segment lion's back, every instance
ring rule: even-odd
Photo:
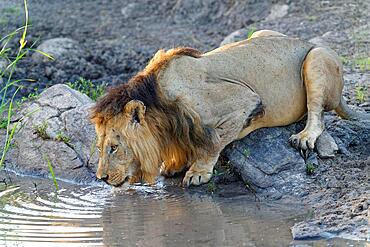
[[[161,83],[167,94],[173,98],[180,97],[193,106],[206,122],[212,125],[217,124],[220,117],[243,109],[248,109],[250,102],[250,97],[255,97],[254,91],[261,98],[267,114],[271,112],[282,114],[278,111],[286,111],[286,106],[293,105],[304,105],[306,101],[305,91],[301,76],[301,67],[305,57],[313,45],[307,42],[285,37],[268,37],[242,41],[224,46],[205,54],[200,58],[182,57],[175,59],[170,64],[163,75]],[[302,110],[298,109],[292,109],[292,114],[300,115]]]

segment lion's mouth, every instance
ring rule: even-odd
[[[128,182],[129,178],[129,176],[126,176],[123,180],[119,181],[106,181],[107,183],[115,187],[119,187],[123,185],[124,183]]]

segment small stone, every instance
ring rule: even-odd
[[[78,57],[84,57],[84,53],[81,49],[77,41],[74,40],[69,38],[55,38],[44,41],[37,48],[37,50],[39,50],[51,56],[56,60],[60,59],[64,57],[71,57],[69,56]],[[32,56],[32,58],[36,63],[47,62],[51,60],[46,56],[37,52],[35,52]]]
[[[142,12],[141,9],[142,9],[139,3],[130,3],[121,9],[121,12],[124,18],[128,18],[134,16],[136,16]]]
[[[248,30],[246,29],[241,29],[236,31],[235,31],[230,34],[224,38],[224,40],[220,43],[220,47],[221,46],[235,42],[243,40],[248,38]]]
[[[271,21],[276,19],[281,18],[287,15],[288,14],[289,6],[285,4],[275,4],[273,5],[272,6],[271,11],[269,15],[266,18],[267,21]]]
[[[326,131],[323,131],[323,132],[317,140],[316,143],[316,148],[318,152],[320,158],[333,158],[337,152],[339,148],[332,136]]]
[[[329,47],[329,44],[328,43],[323,37],[319,36],[317,37],[315,37],[309,40],[309,42],[310,42],[318,46]]]

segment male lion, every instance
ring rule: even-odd
[[[131,183],[142,181],[152,184],[159,173],[170,175],[189,167],[183,180],[184,185],[197,185],[208,182],[220,153],[225,146],[233,141],[244,137],[255,130],[264,127],[284,126],[299,121],[307,114],[307,123],[304,129],[290,138],[292,145],[302,151],[314,148],[315,142],[324,129],[323,111],[335,110],[341,117],[349,119],[364,117],[350,110],[341,96],[343,86],[342,65],[337,55],[330,48],[319,47],[307,42],[292,38],[273,31],[263,30],[253,35],[250,39],[226,45],[204,54],[192,48],[175,48],[166,52],[162,50],[158,51],[146,67],[127,83],[111,89],[96,103],[91,112],[91,119],[95,126],[98,137],[97,147],[101,153],[96,176],[117,187],[127,180]]]

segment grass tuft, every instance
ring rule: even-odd
[[[69,87],[82,93],[85,94],[93,100],[95,101],[104,94],[105,90],[107,85],[104,83],[98,84],[94,84],[92,81],[84,79],[85,78],[80,78],[80,79],[74,82],[68,82],[67,84]]]
[[[306,171],[307,175],[311,175],[314,174],[315,170],[315,165],[311,163],[308,163],[306,166]]]
[[[69,143],[71,139],[61,131],[59,131],[56,135],[55,140],[58,141],[63,142],[67,144]]]
[[[41,138],[45,140],[48,139],[50,139],[50,137],[47,133],[47,130],[48,126],[47,122],[43,122],[42,124],[34,126],[34,134],[35,134]]]
[[[52,164],[48,156],[46,155],[45,154],[44,158],[47,162],[48,167],[52,177],[54,185],[57,191],[58,189],[59,191],[59,187],[55,176],[55,173],[54,173]]]
[[[365,102],[366,94],[366,88],[362,86],[357,86],[355,89],[355,94],[356,100],[360,103],[361,103]]]

